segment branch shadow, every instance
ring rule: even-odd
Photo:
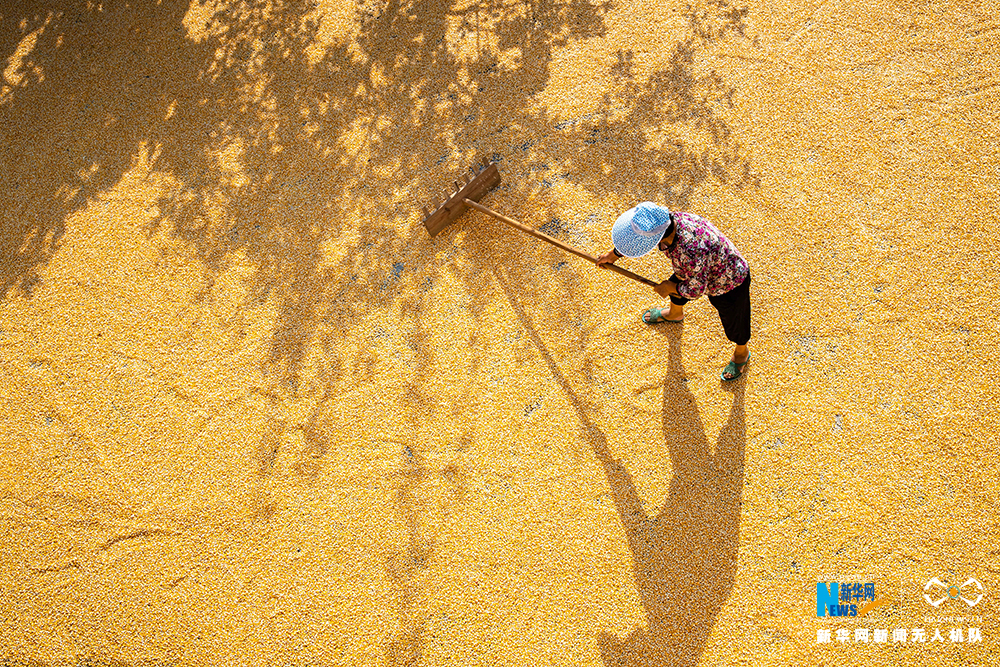
[[[627,667],[697,666],[717,616],[733,590],[737,563],[746,438],[744,382],[732,388],[733,402],[728,421],[720,433],[714,453],[709,446],[694,397],[685,384],[679,329],[665,334],[669,343],[669,367],[663,381],[663,432],[673,468],[668,497],[657,516],[648,515],[628,469],[612,455],[606,435],[588,418],[591,411],[562,372],[508,282],[497,270],[493,273],[522,326],[577,415],[586,439],[605,473],[632,555],[636,587],[647,618],[647,628],[639,628],[623,639],[602,630],[597,639],[604,665]]]

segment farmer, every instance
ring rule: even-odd
[[[674,275],[653,288],[658,295],[670,298],[670,309],[652,308],[644,312],[643,321],[650,325],[662,322],[679,323],[684,319],[683,305],[705,293],[718,312],[726,335],[736,346],[732,359],[722,371],[722,380],[729,381],[740,378],[750,356],[747,344],[751,336],[750,327],[751,309],[749,295],[750,277],[748,264],[735,247],[716,227],[702,217],[689,213],[674,212],[650,202],[644,202],[620,215],[612,227],[613,249],[598,257],[597,265],[613,264],[621,257],[639,258],[656,248],[667,255],[673,267]]]

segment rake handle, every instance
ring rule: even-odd
[[[528,234],[553,245],[563,250],[597,265],[597,257],[582,251],[534,229],[517,221],[502,215],[472,200],[465,198],[462,203],[489,215]],[[659,283],[612,264],[605,264],[603,267],[651,287],[657,287]]]

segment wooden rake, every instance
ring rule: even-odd
[[[454,182],[455,191],[446,197],[435,209],[431,210],[425,205],[422,210],[424,214],[423,223],[431,237],[435,236],[459,217],[470,207],[487,214],[523,232],[553,245],[565,251],[582,258],[596,265],[598,258],[517,221],[502,215],[478,203],[488,192],[500,184],[501,180],[497,165],[484,157],[481,163],[469,168],[470,173]],[[651,287],[658,286],[656,282],[615,265],[605,264],[603,267]]]

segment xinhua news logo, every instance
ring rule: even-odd
[[[817,607],[817,617],[849,617],[862,616],[877,607],[885,604],[885,599],[876,599],[875,583],[871,582],[818,582],[816,603]]]
[[[980,580],[966,576],[955,576],[939,575],[924,582],[905,582],[900,590],[901,598],[898,604],[917,613],[928,610],[925,604],[948,615],[940,615],[906,618],[906,614],[896,614],[892,627],[883,619],[874,622],[883,627],[875,627],[863,621],[851,621],[840,624],[850,626],[836,628],[822,627],[816,628],[816,643],[830,645],[867,644],[875,646],[904,645],[929,649],[935,645],[983,644],[982,617],[974,609],[988,594]],[[875,583],[817,582],[817,618],[826,617],[846,618],[863,616],[873,609],[889,603],[886,597],[877,597]]]

